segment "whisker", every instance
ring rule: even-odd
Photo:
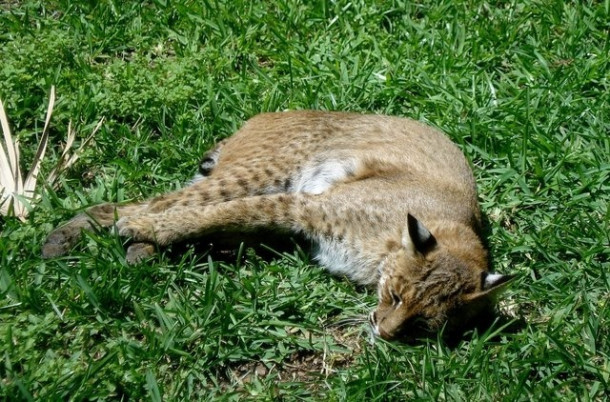
[[[368,315],[363,315],[361,316],[354,316],[348,317],[331,322],[324,325],[325,328],[342,328],[348,326],[354,326],[359,324],[368,323]]]

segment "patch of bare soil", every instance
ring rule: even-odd
[[[330,350],[318,351],[301,351],[294,353],[280,363],[266,364],[262,362],[249,362],[237,365],[231,368],[226,385],[238,386],[239,389],[257,378],[263,379],[272,376],[280,382],[308,382],[323,379],[333,375],[338,370],[349,366],[361,352],[362,344],[364,340],[362,332],[353,328],[332,328],[327,330],[327,335],[333,339],[333,343],[343,349],[343,351]]]
[[[17,7],[21,5],[22,1],[16,0],[1,0],[0,3],[0,9],[7,10],[5,11],[10,11],[11,7]]]

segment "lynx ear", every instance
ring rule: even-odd
[[[402,240],[402,244],[407,250],[424,254],[433,248],[436,244],[436,239],[422,223],[412,215],[408,213],[407,220],[407,226],[403,232]]]
[[[501,289],[504,290],[507,285],[517,276],[513,275],[506,275],[496,274],[485,272],[481,275],[482,287],[482,291],[497,291]]]
[[[481,275],[481,291],[470,294],[467,298],[470,301],[472,301],[484,298],[494,300],[499,294],[503,292],[506,288],[516,277],[515,275],[507,275],[495,274],[487,272],[483,272]]]

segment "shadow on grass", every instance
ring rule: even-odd
[[[265,261],[270,261],[283,255],[294,255],[296,250],[303,261],[308,262],[312,246],[311,241],[291,235],[280,236],[275,232],[270,231],[261,233],[241,233],[237,236],[233,233],[227,233],[215,236],[212,240],[175,244],[163,251],[167,257],[173,260],[180,259],[182,255],[189,252],[203,259],[210,257],[215,261],[230,264],[242,264],[251,254],[245,251],[251,248],[257,257]],[[526,319],[510,316],[499,311],[494,307],[490,307],[485,311],[458,328],[444,328],[441,332],[427,333],[420,332],[399,338],[397,342],[408,344],[419,344],[425,339],[440,339],[450,348],[455,348],[463,342],[468,342],[476,334],[487,341],[494,341],[505,335],[515,334],[523,330],[527,324]],[[486,239],[490,229],[488,220],[484,215],[482,233],[483,242],[487,245]],[[359,316],[354,322],[359,324],[368,320]]]
[[[213,261],[231,264],[242,264],[249,254],[247,250],[252,249],[255,255],[265,261],[270,261],[283,255],[298,253],[302,260],[308,262],[311,251],[312,244],[304,238],[296,236],[292,234],[283,236],[271,231],[267,232],[247,233],[236,234],[232,233],[217,234],[213,238],[174,244],[161,251],[171,260],[178,260],[187,253],[191,253],[203,259],[211,257]]]
[[[464,328],[460,331],[445,336],[445,341],[448,346],[452,348],[457,347],[460,343],[472,339],[472,334],[475,333],[479,334],[479,338],[483,339],[487,342],[492,342],[499,341],[502,336],[518,334],[527,326],[527,321],[521,317],[512,317],[500,312],[490,312],[479,318],[480,321],[473,325]]]
[[[490,310],[476,317],[469,323],[459,327],[450,329],[445,327],[440,333],[436,332],[422,332],[406,335],[396,341],[408,345],[416,345],[426,341],[432,341],[441,340],[448,348],[453,349],[459,347],[462,343],[471,341],[474,335],[486,342],[495,342],[500,340],[503,336],[516,334],[520,332],[527,326],[527,322],[524,318],[518,317],[512,317],[503,313],[499,312],[494,309]]]

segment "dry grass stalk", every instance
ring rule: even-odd
[[[55,88],[51,86],[50,97],[45,122],[38,148],[24,183],[20,165],[19,142],[12,137],[8,120],[2,101],[0,99],[0,123],[3,132],[4,144],[0,140],[0,215],[14,216],[25,222],[30,210],[32,202],[41,196],[35,191],[38,177],[48,144],[48,129],[55,102]],[[97,124],[91,134],[82,142],[80,147],[71,155],[69,151],[75,141],[75,135],[70,122],[68,128],[68,138],[58,162],[47,176],[46,181],[47,185],[54,187],[59,174],[70,167],[78,158],[82,150],[90,141],[103,123],[103,117]]]

